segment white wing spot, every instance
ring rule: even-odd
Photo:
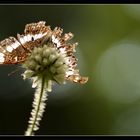
[[[0,53],[0,57],[3,57],[5,55],[2,53]]]
[[[5,59],[4,56],[4,54],[2,53],[0,53],[0,63],[3,63]]]
[[[41,33],[39,34],[34,35],[34,40],[35,40],[39,39],[43,37],[43,34]]]
[[[59,47],[61,46],[61,45],[58,39],[54,37],[56,36],[52,35],[52,42],[56,44],[58,48]]]
[[[24,38],[25,37],[21,38],[20,39],[21,44],[24,44],[25,43]]]
[[[37,40],[38,38],[38,34],[34,35],[34,40]]]
[[[31,35],[29,34],[27,35],[28,41],[31,41]]]
[[[20,46],[20,43],[18,42],[16,42],[11,45],[13,49],[14,48],[15,49]]]
[[[38,38],[41,38],[43,36],[40,32],[40,34],[38,34]]]
[[[64,48],[62,48],[58,49],[62,52],[60,53],[66,53],[66,49]]]
[[[26,36],[23,37],[24,42],[27,42],[28,41],[28,37]]]
[[[13,50],[13,48],[11,46],[7,46],[6,49],[8,52],[12,52]]]
[[[72,71],[67,71],[66,74],[66,76],[69,76],[74,74],[74,72]]]
[[[13,59],[15,59],[16,62],[17,60],[17,56]]]

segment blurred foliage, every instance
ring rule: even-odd
[[[140,65],[139,61],[140,51],[140,25],[140,16],[138,11],[140,7],[139,5],[60,5],[0,5],[0,39],[2,40],[10,36],[16,36],[17,33],[22,34],[24,30],[24,26],[28,23],[42,21],[40,20],[46,21],[46,25],[50,25],[52,29],[57,26],[58,26],[64,29],[64,33],[71,32],[75,35],[73,40],[79,42],[76,54],[79,60],[78,65],[82,75],[89,76],[89,82],[84,85],[78,85],[73,83],[69,83],[63,86],[54,85],[52,94],[50,93],[45,114],[41,123],[40,130],[36,133],[39,135],[99,135],[117,134],[126,135],[140,134],[140,111],[139,107],[140,95]],[[23,135],[26,129],[32,103],[34,90],[31,87],[30,81],[23,81],[21,74],[23,71],[22,69],[18,72],[11,76],[6,76],[12,71],[21,66],[5,65],[1,65],[0,68],[0,115],[0,135]]]

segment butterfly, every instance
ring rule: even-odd
[[[51,43],[52,41],[54,45],[62,51],[65,48],[67,50],[67,54],[69,55],[73,55],[70,53],[73,52],[73,46],[68,46],[64,43],[72,38],[72,33],[68,33],[63,36],[61,40],[60,38],[61,34],[63,31],[61,28],[57,27],[56,27],[53,32],[50,27],[45,25],[46,22],[44,21],[38,21],[40,22],[27,24],[25,25],[24,34],[17,34],[17,38],[11,36],[5,39],[0,42],[0,64],[22,64],[27,58],[31,53],[34,48],[34,47],[38,47],[42,45],[43,43],[51,38]],[[80,76],[79,73],[74,73],[76,74],[70,75],[67,78],[67,80],[74,81],[72,82],[83,84],[87,82],[88,79],[89,78]],[[76,58],[74,60],[71,67],[74,69],[75,69]],[[72,56],[71,59],[73,59]]]

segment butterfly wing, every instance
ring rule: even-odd
[[[17,34],[17,39],[13,37],[6,38],[6,39],[0,42],[0,64],[18,64],[24,62],[29,54],[30,54],[33,48],[36,47],[40,46],[43,42],[45,40],[49,37],[52,32],[51,31],[50,26],[45,26],[45,22],[43,21],[41,21],[37,23],[31,23],[26,25],[24,30],[24,34],[20,35],[21,34]]]
[[[83,77],[79,75],[70,75],[67,79],[75,83],[85,84],[88,80],[88,77]]]
[[[17,37],[19,41],[28,52],[31,52],[34,47],[37,47],[41,45],[44,41],[45,40],[47,40],[50,36],[51,32],[52,34],[50,27],[51,26],[45,26],[45,22],[43,21],[41,21],[37,23],[31,23],[26,25],[25,28],[24,33],[23,35],[17,34]]]
[[[24,61],[27,55],[24,49],[20,43],[17,39],[13,37],[8,37],[10,38],[7,38],[4,40],[0,42],[0,64],[14,64],[19,63]]]

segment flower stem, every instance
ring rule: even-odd
[[[42,77],[41,80],[40,84],[37,87],[35,93],[35,95],[33,103],[33,108],[31,112],[31,116],[28,123],[29,123],[27,130],[25,133],[25,136],[29,136],[34,135],[34,131],[38,130],[39,128],[39,120],[40,122],[43,116],[43,114],[45,110],[46,105],[45,101],[47,100],[47,95],[46,91],[45,82],[46,82],[44,77]]]

